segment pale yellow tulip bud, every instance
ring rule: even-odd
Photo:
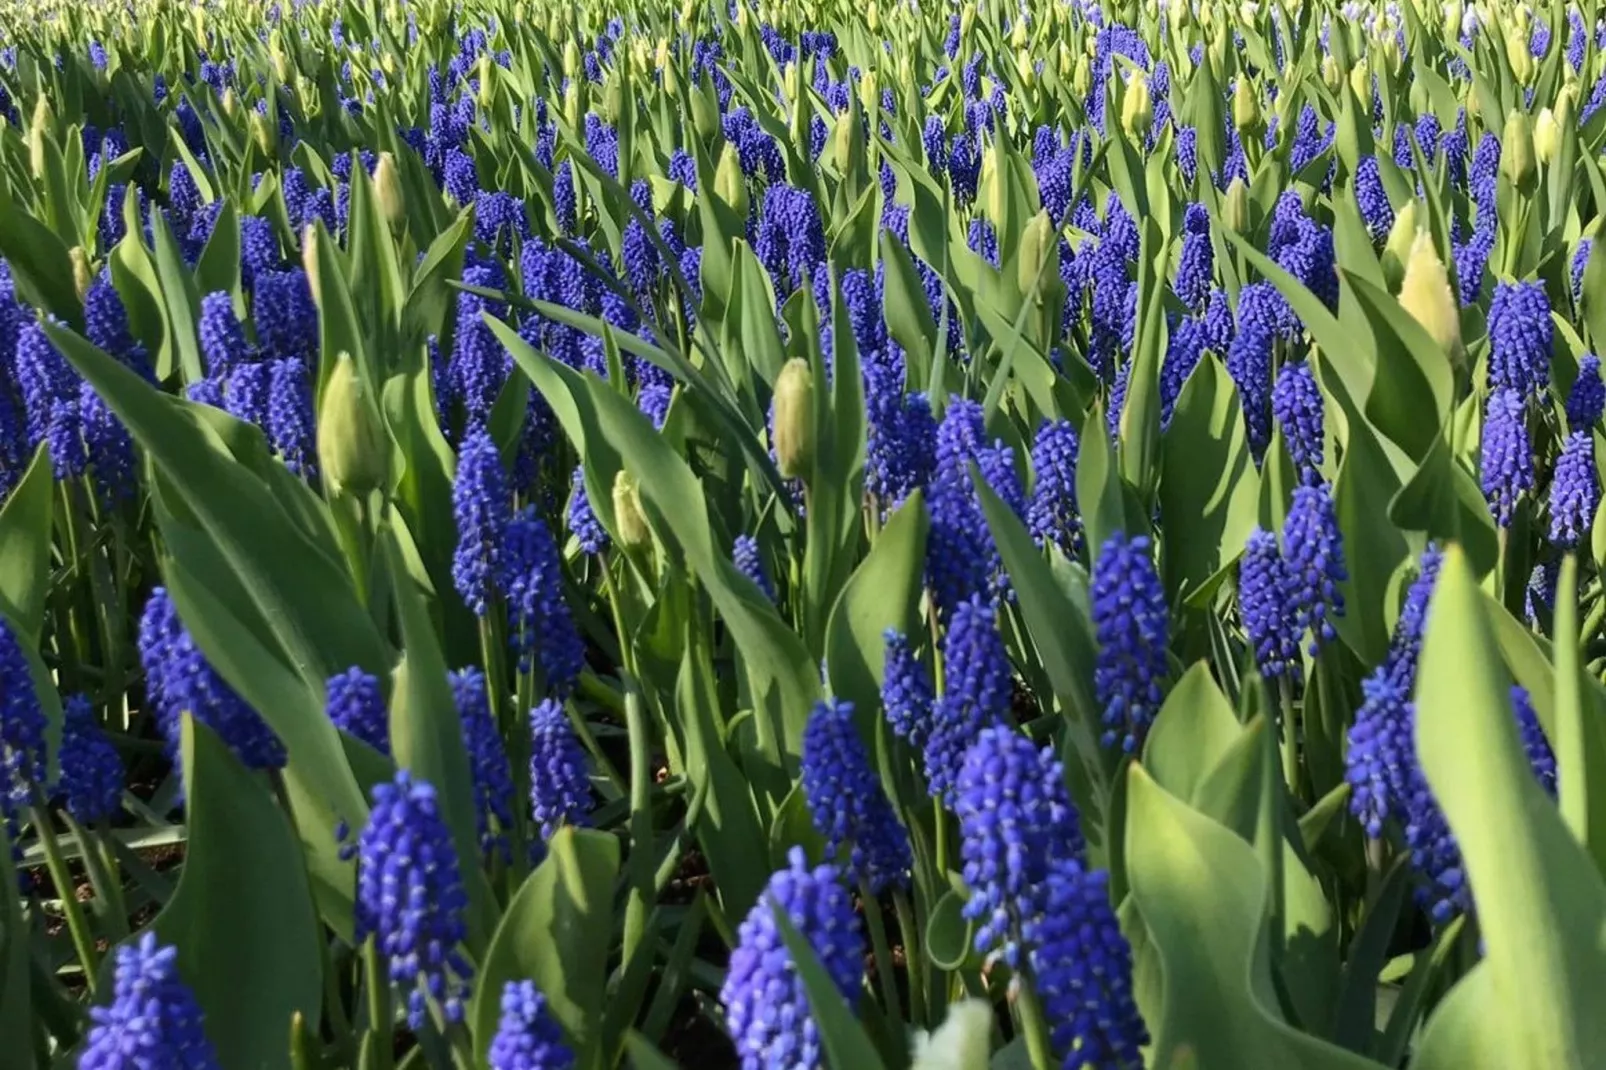
[[[1453,363],[1459,364],[1464,356],[1461,341],[1459,307],[1450,286],[1446,268],[1437,253],[1430,235],[1426,231],[1417,233],[1408,259],[1399,297],[1401,306],[1417,320]]]

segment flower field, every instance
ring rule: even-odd
[[[1599,3],[1317,0],[760,1],[238,0],[80,4],[35,0],[0,4],[0,841],[0,1070],[666,1070],[1246,1070],[1580,1070],[1606,1066],[1606,880],[1606,378],[1606,26]]]

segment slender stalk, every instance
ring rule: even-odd
[[[631,961],[644,935],[654,895],[651,850],[653,837],[650,798],[651,769],[648,731],[643,700],[632,679],[625,702],[631,768],[630,783],[631,889],[627,898],[623,934],[623,960],[627,963]]]
[[[1051,1070],[1056,1064],[1053,1058],[1048,1025],[1040,1002],[1033,986],[1032,978],[1023,970],[1021,975],[1017,975],[1014,1005],[1026,1043],[1029,1059],[1034,1070]]]
[[[98,983],[97,973],[98,959],[94,949],[94,938],[82,908],[74,893],[74,887],[66,861],[45,807],[37,801],[30,809],[30,816],[44,851],[48,871],[60,897],[63,912],[76,952],[84,973],[85,983],[91,997],[95,995]]]
[[[865,916],[870,934],[873,954],[885,1009],[891,1023],[893,1036],[901,1037],[904,1032],[902,1009],[897,987],[893,961],[887,937],[879,899],[874,894],[867,881],[861,877],[858,882]],[[906,948],[906,962],[911,961],[908,957]]]
[[[925,998],[927,975],[930,968],[929,957],[922,953],[923,945],[920,940],[920,932],[909,897],[903,889],[895,888],[891,894],[903,942],[909,990],[910,1020],[928,1029],[933,1025]]]
[[[1286,675],[1278,681],[1277,687],[1282,725],[1282,753],[1283,775],[1290,794],[1297,796],[1299,783],[1300,769],[1293,697],[1291,684]]]
[[[368,1030],[373,1039],[371,1050],[374,1055],[373,1070],[389,1070],[393,1062],[392,1018],[390,1005],[389,980],[375,937],[369,936],[363,945],[362,953],[367,989]]]

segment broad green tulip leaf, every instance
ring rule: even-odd
[[[0,612],[36,646],[40,641],[49,589],[53,523],[54,489],[53,469],[47,446],[41,442],[26,472],[0,507]]]
[[[838,598],[827,628],[826,663],[833,693],[854,702],[861,718],[872,717],[879,706],[879,693],[884,674],[885,632],[890,628],[908,634],[918,625],[918,605],[923,590],[926,541],[929,522],[921,492],[916,491],[894,512]]]
[[[1606,988],[1606,883],[1534,776],[1519,738],[1507,681],[1498,668],[1497,649],[1484,614],[1480,592],[1462,550],[1452,547],[1446,554],[1431,603],[1418,676],[1415,738],[1424,774],[1457,839],[1483,939],[1488,990],[1484,1006],[1503,1037],[1503,1064],[1516,1067],[1549,1068],[1594,1066],[1606,1059],[1606,1020],[1595,1014],[1586,994]],[[1448,1065],[1424,1058],[1423,1066]]]
[[[532,980],[545,997],[549,1008],[583,1067],[595,1067],[604,1007],[608,957],[613,938],[612,909],[614,885],[619,872],[619,840],[606,832],[565,826],[547,842],[547,854],[510,901],[479,967],[474,998],[470,1013],[476,1058],[482,1066],[499,1019],[501,994],[508,981]]]
[[[1558,579],[1554,626],[1556,704],[1550,737],[1556,755],[1560,811],[1574,837],[1589,850],[1597,869],[1606,874],[1606,736],[1602,715],[1606,715],[1595,680],[1584,678],[1579,649],[1578,598],[1577,557],[1570,554],[1563,560]]]
[[[1260,481],[1249,449],[1238,396],[1230,380],[1218,370],[1217,360],[1203,359],[1186,381],[1161,445],[1160,510],[1165,517],[1188,517],[1186,535],[1167,538],[1163,558],[1166,583],[1172,602],[1185,599],[1238,557],[1257,520]]]
[[[320,1021],[323,996],[323,960],[318,923],[297,838],[263,779],[248,772],[211,730],[186,715],[181,725],[188,834],[184,867],[173,895],[154,924],[162,942],[177,946],[179,971],[202,1007],[205,1032],[225,1067],[290,1067],[288,1033],[291,1016],[298,1012],[315,1032]]]
[[[1243,731],[1231,705],[1213,680],[1208,661],[1198,661],[1182,676],[1168,694],[1144,744],[1143,763],[1156,782],[1180,799],[1196,799],[1198,790]]]
[[[1229,1066],[1242,1070],[1282,1070],[1296,1066],[1310,1070],[1377,1070],[1380,1065],[1296,1030],[1282,1018],[1274,989],[1263,908],[1268,878],[1252,846],[1160,788],[1140,765],[1130,766],[1126,861],[1131,893],[1159,962],[1162,992],[1158,1019],[1147,1022],[1153,1039],[1149,1065],[1156,1068]]]

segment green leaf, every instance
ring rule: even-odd
[[[399,767],[409,769],[435,787],[458,852],[460,867],[470,894],[469,945],[476,950],[483,947],[495,915],[490,890],[483,874],[476,818],[477,803],[462,721],[451,691],[446,667],[416,584],[407,574],[395,533],[388,531],[383,552],[405,651],[394,672],[389,721],[391,747]]]
[[[885,1070],[885,1064],[863,1027],[853,1014],[835,983],[826,972],[808,941],[801,935],[784,907],[776,903],[771,903],[775,920],[795,969],[801,978],[808,996],[810,1010],[818,1026],[820,1040],[830,1066],[860,1070]]]
[[[34,1046],[19,1039],[28,1036],[35,1023],[32,1015],[30,981],[30,934],[23,918],[17,884],[21,869],[7,866],[8,872],[0,873],[0,1033],[18,1041],[0,1046],[0,1070],[35,1070]],[[8,835],[0,834],[0,843],[9,851],[11,844]]]
[[[1378,285],[1347,269],[1344,274],[1371,326],[1375,351],[1375,376],[1366,400],[1366,418],[1418,460],[1422,458],[1439,435],[1440,428],[1449,414],[1454,394],[1454,372],[1446,353],[1398,301]]]
[[[1174,531],[1164,542],[1165,579],[1173,602],[1186,599],[1236,559],[1257,522],[1259,479],[1249,449],[1239,399],[1231,381],[1220,373],[1216,360],[1208,358],[1201,361],[1185,383],[1161,446],[1162,477],[1159,490],[1161,513],[1167,517],[1189,517],[1186,531]]]
[[[1191,1060],[1200,1067],[1229,1066],[1239,1070],[1378,1070],[1379,1065],[1294,1029],[1282,1018],[1273,982],[1263,910],[1267,892],[1267,878],[1253,848],[1231,832],[1188,807],[1157,785],[1141,765],[1130,766],[1126,861],[1131,893],[1159,960],[1162,996],[1147,1020],[1153,1040],[1149,1064],[1155,1067],[1174,1067]]]
[[[1606,872],[1606,737],[1603,733],[1603,713],[1599,687],[1584,678],[1579,647],[1577,556],[1570,554],[1564,558],[1558,578],[1554,625],[1556,700],[1550,737],[1556,754],[1560,812],[1575,838],[1587,847],[1599,871]]]
[[[42,443],[23,477],[0,508],[0,612],[26,635],[30,645],[37,646],[40,641],[49,590],[54,494],[53,470],[47,447]]]
[[[319,928],[296,836],[261,778],[245,770],[217,736],[190,716],[184,716],[181,734],[188,827],[185,864],[173,896],[154,923],[161,940],[178,948],[179,971],[202,1007],[207,1035],[225,1067],[289,1067],[288,1032],[291,1016],[299,1012],[314,1032],[321,1018],[323,986]]]
[[[1345,965],[1334,1027],[1334,1039],[1340,1044],[1361,1054],[1373,1054],[1379,977],[1387,962],[1389,950],[1413,878],[1407,857],[1401,857],[1395,862],[1368,901],[1360,926],[1350,947],[1348,960]]]
[[[707,639],[690,620],[687,625],[686,644],[675,691],[676,709],[686,739],[686,774],[704,804],[693,827],[714,877],[718,896],[727,916],[743,917],[760,895],[769,873],[766,837],[747,777],[732,756],[734,748],[727,745],[725,727],[719,723],[720,702]]]
[[[82,305],[78,295],[67,247],[54,231],[28,213],[8,196],[0,191],[0,253],[9,265],[18,296],[26,303],[48,312],[73,325],[82,323]]]
[[[605,832],[563,826],[547,843],[547,854],[511,900],[481,963],[471,1012],[476,1060],[483,1065],[499,1019],[502,990],[509,981],[532,980],[544,996],[554,1018],[563,1028],[582,1070],[593,1070],[599,1063],[608,957],[613,938],[612,897],[619,866],[619,840]]]
[[[1213,679],[1209,662],[1202,660],[1190,667],[1168,694],[1144,744],[1143,763],[1158,784],[1180,799],[1193,800],[1210,773],[1241,734],[1242,728],[1231,705]]]
[[[630,1057],[632,1066],[637,1070],[679,1070],[678,1065],[672,1060],[660,1052],[640,1033],[633,1030],[625,1037],[626,1049]]]
[[[927,955],[938,968],[950,972],[960,970],[974,955],[973,925],[963,917],[964,897],[955,889],[947,889],[931,909],[927,922],[925,937]]]
[[[1076,471],[1076,489],[1090,562],[1095,560],[1109,538],[1119,532],[1127,532],[1124,498],[1115,452],[1107,434],[1103,403],[1096,403],[1084,418],[1080,433],[1080,450]],[[1134,536],[1141,531],[1130,531]]]
[[[1389,503],[1389,516],[1402,531],[1424,533],[1427,539],[1441,544],[1460,542],[1480,575],[1494,570],[1499,553],[1498,534],[1486,500],[1476,480],[1451,457],[1449,442],[1436,434],[1429,444],[1417,470]]]
[[[1334,622],[1339,634],[1365,664],[1381,663],[1391,636],[1385,618],[1385,601],[1390,577],[1410,551],[1402,533],[1388,520],[1389,505],[1401,485],[1381,441],[1366,423],[1352,424],[1348,445],[1335,486],[1335,510],[1343,537],[1348,567],[1348,579],[1341,586],[1346,612]]]
[[[861,714],[869,716],[879,707],[879,693],[884,674],[885,631],[892,627],[908,635],[917,617],[919,600],[923,592],[923,571],[929,520],[920,491],[914,492],[890,518],[837,600],[827,629],[826,664],[833,694],[853,701]]]
[[[1504,1036],[1502,1065],[1539,1068],[1595,1066],[1606,1060],[1606,1024],[1583,995],[1606,987],[1606,882],[1535,779],[1518,735],[1507,681],[1497,667],[1495,642],[1486,622],[1480,592],[1463,553],[1454,546],[1445,555],[1429,613],[1418,678],[1416,740],[1423,771],[1458,841],[1483,937],[1487,1024],[1480,1031]],[[1430,1025],[1419,1058],[1422,1067],[1444,1066],[1445,1032]]]
[[[166,312],[167,344],[171,359],[181,371],[183,383],[195,383],[201,381],[206,373],[200,355],[197,328],[200,298],[194,281],[163,212],[150,212],[150,225],[153,237],[154,259]]]

